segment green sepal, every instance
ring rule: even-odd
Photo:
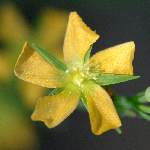
[[[50,91],[48,95],[51,96],[56,95],[63,91],[64,88],[57,88],[50,90]]]
[[[31,47],[37,51],[48,63],[52,64],[57,68],[64,71],[67,69],[67,66],[60,60],[51,52],[46,51],[45,49],[41,48],[35,44],[33,43],[32,42]]]
[[[100,75],[96,78],[96,82],[101,85],[103,86],[115,84],[128,81],[131,80],[137,79],[141,76],[124,75],[120,75],[114,74],[105,73]]]
[[[82,93],[80,98],[87,111],[88,111],[86,99]]]
[[[86,53],[84,57],[84,63],[88,62],[88,61],[90,58],[91,53],[93,45],[91,45]]]
[[[87,110],[84,105],[82,101],[81,102],[81,98],[77,109],[82,112],[88,111]]]

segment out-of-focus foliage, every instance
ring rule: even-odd
[[[51,50],[55,53],[62,58],[62,50],[61,46],[63,42],[63,37],[65,32],[65,28],[67,23],[67,13],[63,11],[57,10],[52,9],[52,10],[47,9],[42,12],[41,13],[40,17],[39,17],[35,27],[28,24],[23,17],[19,12],[14,6],[9,4],[10,5],[1,6],[0,13],[0,21],[1,19],[0,28],[0,38],[3,56],[0,53],[0,62],[3,66],[0,70],[0,78],[4,78],[8,77],[13,76],[13,72],[14,62],[15,62],[20,49],[20,46],[27,40],[34,42],[36,42],[49,50]],[[24,98],[26,103],[30,105],[30,107],[33,107],[35,102],[36,98],[44,94],[45,90],[43,88],[30,84],[21,81],[19,87],[20,91]]]
[[[4,87],[5,88],[0,87],[1,92],[0,95],[0,149],[5,150],[24,150],[28,149],[33,150],[37,148],[37,142],[38,138],[35,130],[32,125],[30,120],[26,118],[30,115],[26,115],[23,111],[24,109],[20,102],[18,102],[19,94],[18,96],[14,89],[12,89]],[[11,94],[10,92],[11,89]]]
[[[68,14],[66,12],[55,10],[54,9],[50,10],[46,9],[42,14],[41,12],[41,16],[37,23],[37,27],[35,32],[32,35],[34,40],[32,40],[40,45],[40,46],[45,48],[46,49],[51,51],[59,57],[62,58],[63,56],[63,54],[62,49],[64,36],[67,23],[68,18]]]
[[[63,37],[65,32],[65,28],[67,21],[67,13],[61,10],[47,9],[42,11],[37,18],[36,24],[30,24],[24,17],[21,13],[18,8],[11,4],[1,5],[0,8],[0,70],[0,149],[7,150],[18,150],[37,149],[38,140],[36,132],[34,128],[31,123],[30,117],[30,113],[29,109],[33,108],[37,97],[42,96],[47,90],[41,87],[21,81],[15,79],[13,73],[14,64],[18,55],[20,52],[20,48],[25,41],[36,42],[49,50],[53,50],[62,58],[61,52],[62,50],[60,46],[63,41]]]
[[[133,117],[139,117],[144,119],[150,121],[150,107],[148,103],[150,100],[150,96],[149,98],[150,92],[150,87],[148,87],[145,91],[135,94],[137,95],[131,96],[121,96],[117,95],[113,97],[115,105],[116,105],[116,107],[122,116]]]
[[[4,57],[3,54],[0,54],[0,81],[10,80],[9,79],[9,78],[11,74],[11,70],[9,65],[9,61],[7,57],[6,59],[5,55]]]

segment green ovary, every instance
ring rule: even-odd
[[[76,65],[71,65],[67,71],[66,70],[65,76],[63,81],[64,85],[65,86],[69,84],[72,84],[77,87],[81,90],[82,90],[83,86],[84,83],[89,80],[94,79],[95,75],[94,73],[90,72],[90,70],[89,66],[81,64],[74,64]]]
[[[83,73],[75,72],[72,76],[72,80],[73,84],[79,87],[81,87],[83,82],[85,79],[85,77]]]

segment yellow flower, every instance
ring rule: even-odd
[[[96,82],[97,78],[103,74],[110,74],[129,75],[133,75],[133,70],[132,63],[134,55],[134,51],[135,47],[134,42],[129,42],[115,46],[99,52],[94,55],[88,62],[84,62],[85,57],[88,52],[89,48],[99,37],[96,33],[89,28],[82,20],[76,12],[71,12],[69,16],[68,24],[64,42],[63,52],[64,54],[64,61],[68,69],[60,70],[53,64],[49,63],[44,59],[38,51],[37,51],[27,43],[25,43],[23,50],[20,55],[16,64],[15,69],[15,73],[17,77],[24,80],[44,87],[51,88],[59,88],[63,89],[59,93],[39,98],[36,105],[35,109],[32,115],[32,119],[36,121],[43,121],[49,128],[53,128],[59,124],[71,114],[76,108],[79,102],[79,99],[82,97],[87,108],[89,114],[92,131],[94,134],[99,135],[108,130],[120,127],[121,123],[110,96],[101,85]]]

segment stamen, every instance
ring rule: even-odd
[[[80,88],[84,87],[82,85],[85,80],[91,80],[89,79],[96,80],[97,78],[97,76],[101,74],[100,65],[85,64],[77,62],[78,63],[71,64],[68,66],[68,70],[66,70],[65,75],[64,84],[72,83]]]

